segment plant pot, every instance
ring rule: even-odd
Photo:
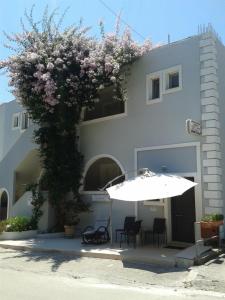
[[[213,236],[215,236],[219,234],[219,226],[224,224],[224,221],[222,220],[220,221],[210,221],[206,222],[202,221],[200,222],[201,226],[201,237],[204,238],[209,238]]]
[[[73,225],[64,225],[64,236],[68,238],[73,238],[75,234],[75,226]]]

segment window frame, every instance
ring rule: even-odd
[[[20,122],[21,124],[20,119],[20,113],[13,113],[12,118],[12,130],[16,130],[20,129]],[[18,121],[18,125],[16,126],[14,126],[14,121],[16,117]]]
[[[148,74],[146,77],[146,103],[149,104],[157,103],[162,101],[162,72],[160,71],[161,72],[156,72]],[[154,79],[159,79],[159,97],[157,98],[152,98],[153,89],[152,88],[152,84]]]
[[[182,90],[182,66],[180,65],[176,65],[176,66],[169,68],[163,71],[163,94],[167,94],[175,92]],[[174,73],[178,73],[179,79],[179,87],[169,88],[169,75]]]
[[[30,122],[29,113],[25,110],[21,112],[20,115],[20,128],[21,132],[23,132],[29,128]],[[26,113],[28,117],[27,123],[27,127],[26,128],[22,128],[23,122],[23,117]]]

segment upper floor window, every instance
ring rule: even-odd
[[[164,79],[163,84],[164,82],[163,89],[163,93],[168,93],[177,91],[182,89],[182,78],[181,65],[180,65],[168,69],[164,71]]]
[[[161,77],[160,73],[152,73],[148,75],[147,76],[147,100],[146,98],[147,103],[154,103],[160,101],[161,95]]]
[[[19,113],[15,113],[14,115],[13,113],[12,124],[12,128],[14,129],[18,129],[20,125],[20,114]]]
[[[29,116],[28,112],[24,111],[20,113],[14,113],[12,119],[12,129],[19,129],[23,131],[24,130],[28,128],[29,126]]]
[[[173,73],[172,73],[167,76],[169,76],[168,80],[169,79],[168,89],[169,87],[169,89],[179,87],[179,72],[175,72]]]
[[[160,97],[160,79],[158,78],[156,78],[152,80],[152,99],[156,99]]]
[[[29,116],[28,112],[22,112],[21,115],[21,130],[24,130],[28,128],[29,124]]]
[[[123,101],[115,100],[113,97],[113,87],[108,87],[103,90],[99,91],[99,96],[96,100],[93,107],[91,108],[85,108],[84,114],[83,121],[88,121],[101,118],[112,116],[119,114],[121,114],[125,112],[125,104]]]

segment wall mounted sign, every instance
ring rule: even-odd
[[[189,134],[200,135],[201,135],[202,132],[201,125],[199,122],[194,121],[191,119],[187,119],[186,122],[186,130]]]

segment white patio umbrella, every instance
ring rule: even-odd
[[[123,182],[108,188],[106,190],[111,200],[130,201],[131,202],[151,200],[161,199],[168,198],[181,195],[186,191],[191,188],[198,184],[182,177],[177,175],[167,174],[158,174],[151,172],[147,169],[142,169],[144,170],[143,174],[127,180]],[[112,243],[112,201],[111,202],[110,223],[111,239]]]

